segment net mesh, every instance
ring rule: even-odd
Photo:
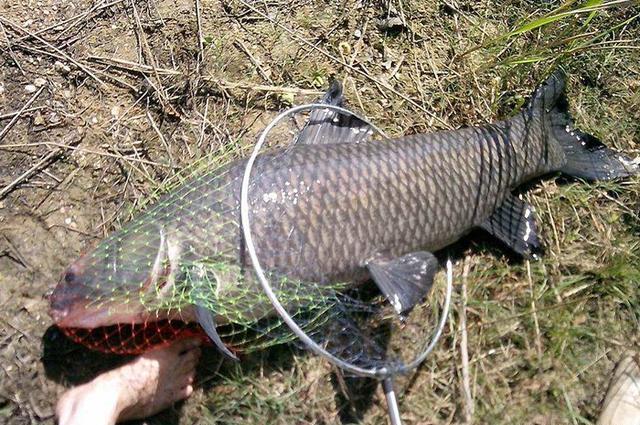
[[[195,305],[203,307],[215,316],[221,338],[233,353],[245,353],[298,339],[273,308],[254,275],[244,251],[239,212],[240,183],[244,172],[244,161],[228,163],[187,181],[156,201],[147,211],[104,240],[91,252],[78,261],[76,268],[80,273],[75,283],[82,286],[87,309],[105,309],[116,312],[138,309],[157,319],[134,324],[121,323],[89,329],[69,328],[62,329],[70,338],[92,349],[121,354],[136,354],[186,336],[208,339],[198,324],[168,319]],[[330,249],[341,250],[340,238],[353,223],[336,221],[316,234],[304,234],[315,220],[285,220],[285,213],[309,214],[315,209],[287,209],[292,204],[270,203],[274,196],[296,194],[291,203],[304,202],[302,186],[292,187],[302,181],[283,181],[275,178],[270,191],[265,191],[264,179],[251,183],[254,231],[259,233],[256,249],[274,265],[287,261],[287,271],[273,271],[268,275],[271,285],[290,316],[314,341],[339,358],[365,368],[394,366],[410,360],[424,347],[433,310],[429,304],[420,305],[408,316],[400,318],[372,283],[362,284],[327,282],[313,270],[319,270],[309,238],[336,238]],[[273,132],[269,137],[273,146],[286,146],[300,130],[299,117]],[[277,154],[265,156],[261,164],[262,170],[272,170],[287,164],[289,149],[281,149]],[[358,137],[369,136],[368,132],[357,130]],[[318,278],[303,279],[292,277],[298,275]],[[334,201],[350,201],[342,197]],[[271,178],[267,172],[261,178]]]

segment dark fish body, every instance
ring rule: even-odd
[[[428,292],[436,263],[431,253],[445,247],[478,226],[484,228],[520,253],[528,256],[538,247],[531,208],[510,193],[525,181],[556,170],[587,179],[613,179],[637,173],[636,166],[589,135],[573,129],[563,92],[564,79],[554,74],[535,94],[527,107],[513,118],[489,125],[375,141],[364,140],[361,134],[369,128],[338,128],[334,114],[319,122],[318,137],[302,137],[290,148],[260,155],[254,165],[249,193],[251,230],[263,268],[290,281],[314,282],[320,285],[363,280],[371,275],[399,313],[410,308]],[[95,250],[72,265],[53,297],[53,311],[67,311],[75,299],[92,300],[109,298],[112,306],[125,296],[139,296],[145,309],[180,309],[179,303],[206,304],[211,311],[226,298],[236,297],[253,274],[244,245],[239,216],[240,186],[246,163],[243,159],[192,180],[160,199],[155,206],[101,243]],[[248,301],[242,308],[257,312],[269,307]],[[224,321],[233,320],[220,311],[212,311]],[[254,284],[249,291],[260,291]]]
[[[543,136],[541,117],[520,115],[513,119],[482,127],[410,136],[377,142],[352,144],[299,145],[277,156],[277,160],[263,158],[254,169],[255,182],[250,193],[252,230],[259,249],[259,258],[269,267],[300,274],[299,278],[314,281],[350,279],[361,274],[367,261],[382,252],[393,258],[420,249],[433,252],[445,247],[484,222],[503,201],[513,188],[533,177],[559,169],[565,161],[561,148]],[[232,174],[242,174],[245,164],[239,164]],[[238,186],[237,177],[231,185]]]

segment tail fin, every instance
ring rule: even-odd
[[[594,136],[574,128],[572,119],[568,111],[568,103],[565,92],[565,76],[562,71],[556,70],[534,93],[530,105],[531,109],[544,111],[544,124],[549,137],[556,140],[560,145],[565,153],[566,163],[561,169],[562,172],[571,176],[587,180],[612,180],[626,177],[640,173],[638,161],[632,160],[628,157],[605,146],[599,139]]]

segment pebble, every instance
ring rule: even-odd
[[[362,37],[362,33],[360,29],[356,29],[354,32],[354,37],[356,38],[360,38]]]
[[[56,70],[58,72],[64,75],[69,73],[71,70],[71,68],[67,65],[59,61],[55,61],[54,63],[54,67]]]
[[[43,87],[48,82],[43,78],[39,77],[34,80],[34,85],[39,88],[39,87]]]
[[[35,85],[31,84],[27,84],[29,85],[24,86],[24,90],[28,93],[32,93],[36,92],[37,89]]]
[[[4,84],[2,83],[0,83],[0,95],[2,95],[4,93],[5,89]]]
[[[33,121],[34,125],[41,125],[45,124],[45,120],[43,116],[39,112],[35,114],[34,119]]]

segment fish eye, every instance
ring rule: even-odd
[[[76,274],[71,270],[67,270],[65,273],[64,277],[64,281],[69,284],[73,283],[76,277]]]

